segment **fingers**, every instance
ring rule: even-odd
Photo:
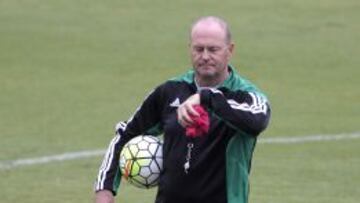
[[[191,118],[200,116],[198,112],[193,108],[193,106],[187,103],[183,103],[183,104],[179,106],[177,111],[178,115],[178,118],[179,124],[183,126],[183,127],[187,127],[193,124],[194,120]]]
[[[185,107],[187,111],[188,114],[194,117],[197,117],[201,115],[193,108],[193,105],[185,105]]]
[[[179,124],[185,127],[192,125],[194,121],[193,120],[193,119],[191,118],[200,116],[198,112],[192,107],[195,105],[200,104],[200,95],[197,93],[191,96],[178,107],[177,112],[177,117]]]

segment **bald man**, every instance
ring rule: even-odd
[[[199,19],[193,23],[190,32],[190,41],[189,46],[193,68],[184,74],[164,82],[153,90],[140,106],[132,118],[126,122],[122,122],[116,130],[116,138],[109,146],[109,153],[106,154],[95,183],[95,202],[104,203],[114,202],[114,195],[117,194],[121,175],[118,166],[119,153],[126,142],[135,136],[143,134],[164,135],[163,158],[164,169],[161,174],[155,203],[248,203],[249,179],[252,156],[258,135],[267,127],[270,117],[270,107],[266,97],[256,86],[238,74],[230,62],[234,47],[228,25],[223,19],[212,16],[207,16]],[[209,127],[206,133],[201,136],[187,136],[186,129],[193,126],[200,115],[196,107],[201,106],[208,114]]]

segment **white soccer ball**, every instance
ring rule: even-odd
[[[126,144],[124,146],[120,154],[120,159],[119,163],[121,172],[123,177],[130,183],[135,186],[141,188],[150,188],[158,185],[160,173],[163,167],[162,145],[162,141],[158,138],[153,136],[147,135],[142,135],[136,137],[132,139]]]

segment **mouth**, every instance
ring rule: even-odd
[[[214,64],[205,63],[201,63],[200,62],[199,67],[206,68],[214,67]]]

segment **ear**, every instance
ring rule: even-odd
[[[233,54],[235,45],[233,45],[235,44],[231,42],[228,46],[228,50],[231,56]]]
[[[191,54],[193,50],[192,51],[193,48],[193,44],[191,40],[188,44],[188,49]]]
[[[228,46],[227,50],[228,54],[227,58],[228,58],[229,61],[232,56],[234,51],[234,45],[235,47],[234,43],[230,43]]]

